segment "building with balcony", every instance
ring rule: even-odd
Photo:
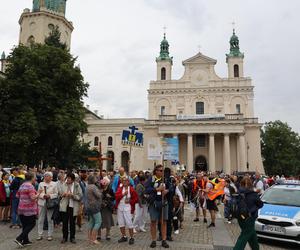
[[[148,153],[149,142],[154,138],[174,137],[178,138],[179,152],[179,163],[189,171],[221,171],[227,173],[231,173],[235,171],[255,171],[264,172],[261,158],[260,137],[260,124],[254,114],[254,87],[250,78],[244,76],[244,54],[240,52],[239,40],[234,29],[230,42],[230,52],[225,56],[228,67],[228,76],[224,78],[219,77],[215,72],[216,60],[199,53],[183,62],[184,74],[180,79],[172,80],[172,72],[173,60],[169,53],[169,45],[165,34],[160,46],[160,55],[156,58],[157,70],[156,81],[151,81],[148,91],[148,119],[129,118],[125,119],[100,119],[95,116],[89,115],[86,120],[89,126],[88,131],[83,138],[85,142],[91,142],[91,147],[97,147],[101,141],[102,152],[112,159],[104,164],[108,170],[123,166],[129,170],[152,169],[154,164],[160,161],[149,160]],[[132,147],[126,144],[122,144],[122,131],[132,125],[136,126],[144,135],[144,147]]]

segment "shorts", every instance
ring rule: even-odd
[[[6,207],[10,206],[10,198],[9,197],[5,199],[7,200],[4,202],[0,202],[0,207]]]
[[[208,199],[206,201],[206,208],[211,211],[218,211],[218,208],[216,204],[216,200],[212,200]]]
[[[168,220],[168,204],[165,205],[161,208],[162,207],[158,208],[154,206],[156,205],[152,204],[150,204],[148,209],[150,216],[150,220],[153,221],[157,221],[161,220],[161,216],[163,215],[163,220]]]
[[[130,229],[134,228],[132,219],[133,217],[131,213],[131,211],[122,211],[118,209],[117,210],[117,218],[118,224],[120,228],[125,226]]]

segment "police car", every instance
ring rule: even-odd
[[[274,185],[265,191],[261,198],[264,203],[264,205],[259,211],[258,217],[255,224],[255,227],[258,237],[263,238],[282,241],[299,244],[300,246],[300,181],[284,181],[284,182]]]

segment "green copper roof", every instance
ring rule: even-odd
[[[162,42],[161,40],[160,49],[160,53],[159,57],[156,58],[156,60],[171,60],[171,62],[173,58],[169,56],[169,44],[166,38],[166,34],[164,32],[164,36]]]
[[[33,12],[40,11],[40,8],[45,8],[49,10],[49,11],[53,11],[59,13],[65,14],[66,10],[66,1],[68,0],[33,0]]]
[[[1,56],[2,61],[3,60],[7,58],[6,57],[4,50]]]
[[[229,43],[230,41],[230,53],[225,55],[228,57],[226,58],[231,57],[239,57],[243,58],[244,56],[244,54],[240,52],[239,44],[239,40],[235,33],[235,29],[233,29],[233,35],[231,37]]]

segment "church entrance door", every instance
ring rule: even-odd
[[[195,161],[195,171],[207,171],[207,162],[205,157],[201,155],[197,157]]]

